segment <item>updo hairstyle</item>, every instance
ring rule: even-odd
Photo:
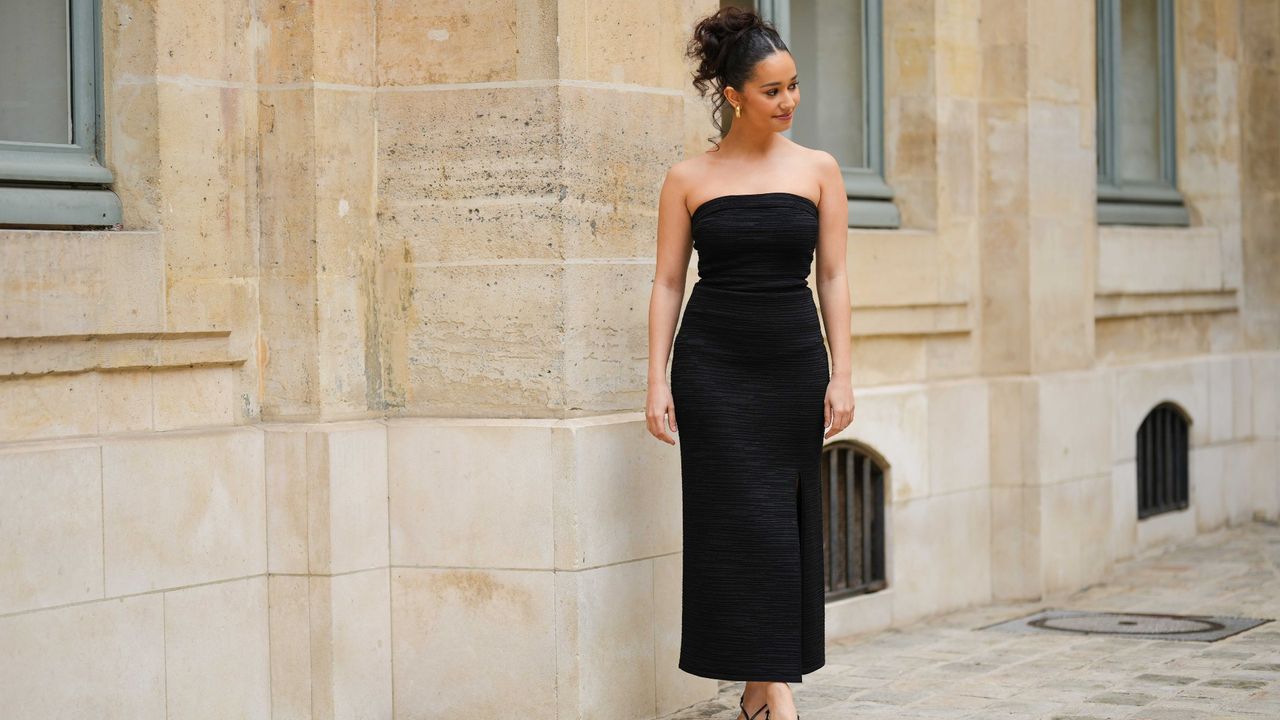
[[[713,123],[722,139],[726,132],[721,119],[721,111],[727,101],[722,91],[727,87],[732,87],[740,92],[753,74],[757,63],[778,51],[790,52],[775,27],[755,12],[728,5],[697,22],[686,48],[686,56],[699,62],[693,76],[693,85],[704,98],[710,86],[713,92]],[[711,141],[720,149],[715,137],[709,137]]]

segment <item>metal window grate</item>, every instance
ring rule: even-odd
[[[824,525],[825,598],[829,600],[877,591],[886,586],[884,554],[884,474],[881,466],[854,442],[836,442],[824,448],[822,467],[822,496]]]
[[[1147,415],[1137,431],[1137,472],[1138,518],[1142,519],[1153,515],[1187,508],[1189,503],[1188,460],[1188,419],[1176,405],[1170,402],[1162,402]]]

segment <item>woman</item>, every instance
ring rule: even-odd
[[[852,420],[854,404],[850,374],[849,300],[845,270],[847,203],[839,164],[829,153],[800,146],[778,133],[789,128],[800,98],[795,62],[775,29],[753,12],[727,7],[697,22],[687,53],[700,62],[693,83],[704,96],[711,82],[716,115],[726,101],[734,106],[731,127],[714,149],[675,164],[667,173],[659,199],[656,271],[649,311],[649,385],[646,410],[649,432],[672,445],[677,433],[681,458],[684,544],[680,669],[699,676],[747,681],[740,699],[741,718],[799,720],[788,684],[824,665],[824,595],[820,472],[822,441],[842,431]],[[699,273],[673,342],[691,250],[697,247]],[[831,364],[807,278],[816,251],[816,281],[824,322],[830,332]],[[672,349],[669,385],[665,363]]]

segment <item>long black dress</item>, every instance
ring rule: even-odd
[[[716,679],[795,682],[825,664],[823,565],[820,466],[829,364],[813,294],[806,284],[818,237],[818,208],[811,199],[787,191],[718,196],[698,206],[691,217],[692,240],[698,253],[698,274],[674,341],[670,384],[677,423],[682,476],[683,556],[682,633],[678,668],[693,674]]]

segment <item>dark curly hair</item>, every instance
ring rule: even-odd
[[[726,101],[723,91],[728,86],[740,91],[752,74],[757,63],[776,52],[790,52],[775,27],[756,13],[733,6],[726,6],[697,22],[686,48],[686,56],[698,61],[697,69],[693,74],[693,84],[704,98],[710,86],[713,90],[713,122],[721,139],[726,134],[719,114]],[[720,149],[715,137],[708,137],[713,143]]]

